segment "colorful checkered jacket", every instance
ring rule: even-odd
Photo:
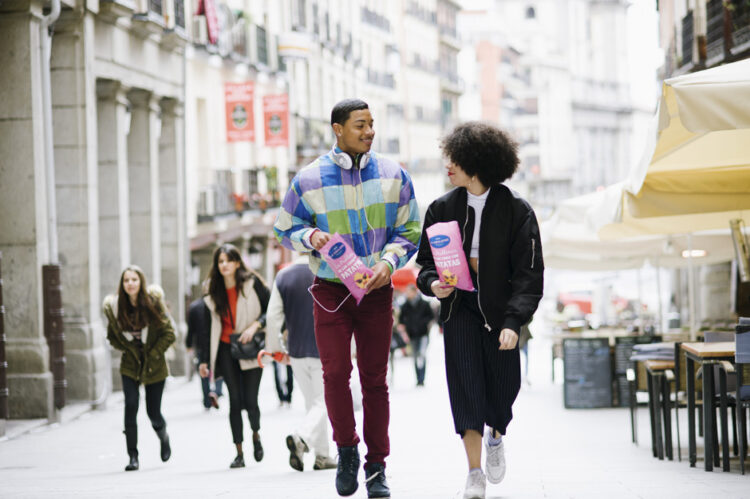
[[[334,147],[329,153],[318,158],[298,172],[291,183],[274,226],[275,235],[285,247],[303,253],[310,253],[309,263],[312,272],[320,278],[339,282],[332,270],[310,244],[310,237],[316,228],[329,233],[339,233],[368,268],[383,260],[389,262],[394,270],[404,265],[416,251],[421,232],[418,209],[410,176],[398,164],[380,155],[372,153],[362,157],[365,163],[360,169],[339,165],[340,149]]]

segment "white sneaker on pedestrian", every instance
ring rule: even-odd
[[[504,442],[501,440],[499,444],[494,445],[490,445],[489,439],[491,438],[492,429],[488,429],[485,433],[484,438],[484,445],[486,453],[485,470],[488,481],[493,484],[498,484],[503,480],[506,472],[506,463],[504,453]]]
[[[466,483],[464,495],[464,499],[485,499],[486,479],[485,475],[481,469],[474,469],[469,472]]]
[[[337,469],[337,460],[328,456],[316,455],[313,469],[318,470]]]

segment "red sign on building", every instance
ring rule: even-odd
[[[263,97],[264,122],[265,142],[266,146],[288,146],[289,138],[289,117],[288,94],[280,94],[278,95],[269,95]]]
[[[227,142],[255,141],[254,124],[254,109],[253,105],[254,89],[254,82],[249,81],[240,83],[225,83],[225,101],[227,136]]]

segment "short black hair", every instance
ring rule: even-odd
[[[333,108],[331,114],[331,126],[335,123],[343,125],[349,118],[352,111],[367,109],[369,109],[368,103],[360,99],[345,99],[338,102]]]
[[[440,144],[444,154],[451,162],[457,165],[469,176],[477,176],[482,184],[488,187],[498,184],[512,177],[519,165],[518,150],[518,144],[505,132],[492,124],[476,121],[470,121],[458,125],[446,136],[442,140]]]

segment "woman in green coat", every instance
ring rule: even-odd
[[[166,350],[175,340],[173,323],[163,302],[163,291],[156,285],[148,286],[142,270],[134,264],[124,270],[121,276],[117,294],[105,297],[103,308],[108,321],[107,338],[115,349],[122,351],[120,370],[125,403],[124,410],[124,424],[129,462],[125,470],[130,471],[139,469],[137,442],[137,415],[139,404],[139,385],[143,384],[145,388],[147,413],[152,425],[160,440],[162,461],[167,461],[172,455],[164,418],[161,412],[161,401],[168,369],[165,357]]]

